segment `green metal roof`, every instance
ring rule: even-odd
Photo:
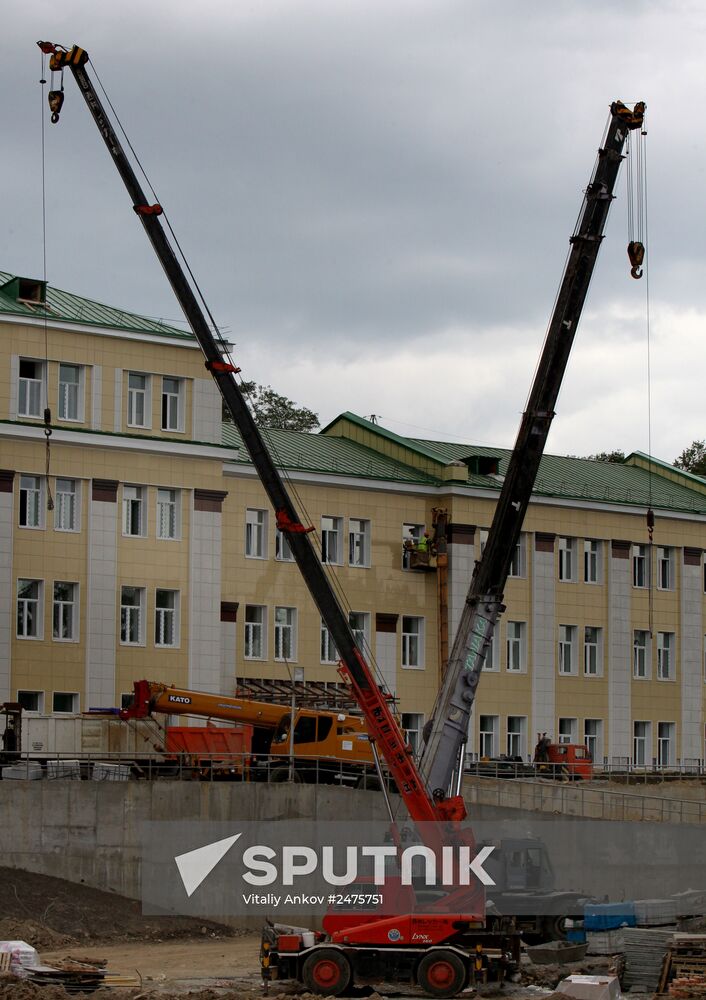
[[[127,312],[62,290],[46,284],[46,317],[53,321],[76,323],[133,332],[146,333],[185,340],[196,340],[191,332],[154,319]],[[17,283],[20,277],[0,270],[0,314],[11,314],[20,317],[44,318],[45,308],[43,304],[17,300]]]

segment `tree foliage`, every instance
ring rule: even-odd
[[[617,449],[609,452],[601,452],[587,456],[588,460],[620,464],[624,462],[626,458],[625,453],[621,450]]]
[[[706,476],[706,442],[703,440],[696,440],[680,454],[673,464],[678,468],[700,476]]]
[[[255,381],[243,381],[240,386],[241,391],[245,397],[257,424],[262,428],[303,431],[308,432],[316,430],[320,425],[318,415],[307,407],[301,406],[267,386],[258,385]],[[230,422],[232,417],[224,405],[224,419]]]

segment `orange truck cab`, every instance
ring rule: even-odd
[[[546,760],[536,761],[538,771],[551,772],[552,776],[559,778],[567,777],[574,780],[591,780],[593,776],[593,764],[590,751],[587,746],[581,744],[563,743],[559,744],[551,743],[545,746]]]

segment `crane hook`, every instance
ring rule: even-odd
[[[631,276],[636,279],[640,279],[643,274],[643,270],[642,265],[644,260],[645,248],[641,242],[636,241],[632,241],[628,244],[627,251],[631,267]]]

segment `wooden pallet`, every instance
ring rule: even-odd
[[[11,961],[11,956],[10,952],[2,952],[0,955],[0,974],[5,973],[9,973],[10,969]]]

